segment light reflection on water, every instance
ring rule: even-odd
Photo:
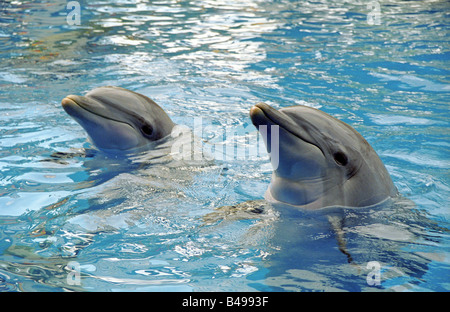
[[[383,268],[382,289],[448,290],[448,212],[444,204],[448,198],[448,61],[449,55],[447,2],[381,3],[381,25],[367,24],[367,1],[276,1],[196,1],[95,1],[80,1],[82,11],[80,27],[66,24],[65,0],[50,4],[32,1],[3,5],[0,23],[0,121],[0,227],[0,286],[5,290],[185,290],[375,290],[367,285],[365,263],[378,260]],[[415,208],[393,206],[382,211],[345,212],[349,248],[360,269],[355,269],[339,251],[333,233],[317,216],[303,215],[292,220],[271,209],[261,216],[231,215],[225,221],[218,217],[205,225],[203,217],[219,207],[262,198],[271,176],[266,160],[216,162],[209,166],[172,168],[163,164],[149,165],[118,159],[107,159],[98,154],[84,156],[76,152],[88,146],[84,131],[64,113],[58,102],[68,94],[81,94],[101,85],[118,85],[148,95],[163,107],[176,122],[193,128],[195,116],[217,127],[211,139],[219,139],[225,129],[246,127],[249,123],[248,109],[261,100],[280,108],[299,103],[320,108],[351,124],[366,137],[383,159],[401,193],[415,202]],[[82,285],[67,285],[68,261],[80,262]],[[74,156],[56,160],[50,156],[56,152],[72,152]]]

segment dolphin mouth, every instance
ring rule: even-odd
[[[100,105],[92,100],[88,98],[75,95],[68,95],[61,101],[61,105],[68,114],[72,116],[81,116],[82,119],[86,112],[107,120],[129,124],[122,120],[116,119],[108,116],[106,112],[104,113],[101,112],[102,109],[96,109],[95,105]]]
[[[292,121],[290,121],[288,116],[279,111],[264,103],[258,103],[251,108],[250,112],[250,116],[253,123],[256,127],[270,123],[277,125],[301,139],[303,139],[297,131],[295,131],[295,126]]]
[[[86,97],[70,95],[61,100],[61,104],[66,112],[72,117],[85,129],[95,146],[105,151],[122,151],[129,150],[131,145],[132,147],[135,142],[134,136],[129,133],[135,132],[135,128],[127,121],[114,118],[114,114],[119,113],[113,107],[107,106],[102,103]],[[121,140],[127,142],[127,146],[120,143],[116,143]],[[112,117],[108,115],[108,109],[112,108],[110,114]]]
[[[308,135],[306,131],[302,132],[300,127],[293,122],[290,117],[283,113],[273,108],[267,104],[263,103],[256,103],[250,110],[250,116],[253,124],[257,128],[261,125],[268,125],[272,124],[277,125],[281,128],[305,142],[320,148],[311,138],[307,138]]]

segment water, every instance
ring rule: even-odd
[[[73,25],[77,16],[67,21],[66,1],[2,1],[0,5],[0,228],[0,288],[4,291],[61,291],[65,290],[140,291],[376,291],[380,290],[449,291],[449,149],[449,1],[347,1],[137,1],[117,1],[80,1],[80,25]],[[168,166],[164,161],[149,164],[109,158],[93,151],[84,156],[80,151],[91,148],[84,131],[60,107],[61,98],[69,94],[80,94],[102,85],[117,85],[145,94],[161,105],[177,123],[193,128],[201,116],[203,138],[220,143],[229,129],[242,147],[255,150],[257,132],[250,132],[249,107],[261,100],[278,108],[299,104],[317,107],[354,126],[372,145],[383,160],[403,198],[381,209],[345,210],[344,231],[351,260],[339,250],[335,234],[319,215],[303,213],[292,217],[271,208],[260,215],[249,212],[226,213],[214,208],[262,199],[272,173],[266,156],[253,159],[226,158],[180,168]],[[72,153],[66,158],[51,156],[55,153]]]

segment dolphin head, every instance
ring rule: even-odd
[[[316,209],[331,206],[348,206],[359,207],[373,205],[395,194],[396,190],[384,166],[375,151],[357,131],[347,124],[319,110],[305,106],[293,106],[277,110],[266,104],[260,103],[251,108],[250,115],[253,123],[261,133],[261,128],[265,126],[263,138],[271,158],[273,169],[272,179],[266,196],[273,201],[311,209]]]
[[[85,96],[69,95],[63,99],[61,103],[65,111],[72,117],[85,129],[95,146],[102,150],[111,151],[127,151],[143,147],[150,143],[163,138],[170,134],[174,124],[170,118],[160,106],[147,97],[129,90],[117,87],[101,87],[88,92]]]

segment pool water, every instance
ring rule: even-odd
[[[449,1],[270,1],[254,0],[128,1],[78,1],[79,6],[66,8],[67,1],[1,1],[0,12],[0,291],[297,291],[450,291],[449,195],[450,169],[449,111],[450,7]],[[384,207],[357,210],[345,209],[342,230],[346,238],[346,254],[340,251],[335,234],[320,214],[300,212],[293,216],[269,207],[262,213],[234,210],[225,207],[262,199],[272,176],[268,156],[261,152],[255,157],[244,157],[254,150],[260,151],[260,140],[247,115],[251,106],[262,101],[278,108],[301,104],[316,107],[350,124],[368,140],[384,162],[402,196]],[[171,163],[163,157],[153,161],[142,155],[133,159],[109,157],[93,150],[83,129],[63,111],[59,101],[69,94],[81,95],[93,88],[106,85],[120,86],[147,95],[163,107],[176,123],[189,127],[207,143],[215,142],[219,157],[189,164]],[[226,144],[236,147],[222,153]]]

